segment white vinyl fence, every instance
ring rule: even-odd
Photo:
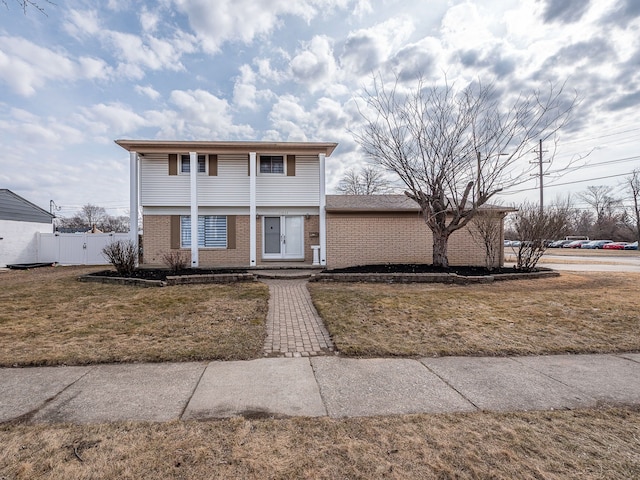
[[[38,247],[37,250],[38,262],[54,262],[64,265],[104,265],[109,263],[102,254],[102,249],[108,244],[114,241],[130,239],[128,233],[51,233],[38,233],[37,238]]]

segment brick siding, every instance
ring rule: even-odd
[[[238,266],[245,267],[249,265],[250,229],[249,216],[236,216],[236,249],[199,249],[199,263],[201,267],[220,266]],[[164,215],[145,215],[143,219],[144,232],[143,239],[144,255],[142,264],[158,266],[163,265],[163,255],[171,251],[170,224],[170,216]],[[313,215],[304,219],[304,248],[305,262],[310,264],[312,260],[312,245],[319,245],[319,237],[314,235],[319,233],[319,216]],[[256,257],[259,264],[269,264],[261,259],[262,243],[262,222],[258,219],[257,224]],[[180,249],[188,256],[190,261],[190,249]]]
[[[332,268],[375,263],[432,263],[432,235],[421,216],[413,213],[368,214],[336,213],[327,214],[327,265]],[[249,265],[249,216],[236,216],[236,249],[199,249],[199,266],[238,266],[245,267]],[[170,215],[146,215],[143,220],[144,230],[143,242],[144,250],[143,264],[148,265],[163,265],[162,255],[170,251]],[[453,233],[449,239],[448,256],[451,265],[485,265],[485,255],[482,243],[474,239],[466,228]],[[319,218],[316,214],[304,220],[304,250],[306,263],[312,263],[312,245],[319,245]],[[259,264],[269,264],[261,259],[262,241],[262,221],[257,221],[256,257]],[[500,249],[497,259],[502,264],[502,242],[496,247]],[[190,249],[181,249],[189,256]]]
[[[236,249],[199,249],[199,263],[201,267],[222,266],[240,266],[245,267],[249,265],[249,216],[236,216]],[[170,215],[144,215],[143,220],[143,265],[163,266],[163,255],[171,251],[170,226]],[[190,249],[179,249],[186,254],[190,263]]]
[[[388,263],[432,263],[432,234],[421,216],[416,213],[399,213],[377,214],[329,213],[327,217],[327,263],[330,268],[337,268],[354,265]],[[472,237],[468,229],[464,228],[451,234],[448,244],[448,257],[450,265],[485,265],[485,255],[483,245]],[[502,255],[498,254],[497,258],[502,263]],[[502,249],[501,241],[496,247]],[[502,222],[499,216],[496,221]]]

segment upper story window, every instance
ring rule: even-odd
[[[190,173],[190,155],[181,155],[180,169],[180,173],[185,174]],[[198,155],[197,159],[198,167],[198,173],[207,173],[206,166],[206,155]]]
[[[284,157],[281,155],[260,155],[259,161],[260,169],[260,173],[273,174],[284,174]]]

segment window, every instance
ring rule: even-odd
[[[180,172],[184,174],[190,173],[190,155],[181,155],[181,167]],[[198,155],[198,173],[206,173],[206,155]]]
[[[260,155],[260,173],[275,174],[284,174],[284,157],[281,155],[276,156],[272,155]]]
[[[214,215],[212,216],[198,216],[198,247],[223,248],[227,248],[227,216]],[[181,236],[181,247],[186,248],[191,247],[191,216],[180,216]]]

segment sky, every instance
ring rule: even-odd
[[[624,197],[623,179],[640,165],[640,0],[177,0],[56,0],[54,4],[36,0],[44,14],[30,6],[24,13],[15,0],[0,0],[0,181],[0,188],[7,188],[48,211],[54,205],[58,216],[70,216],[87,203],[104,207],[112,215],[127,214],[129,202],[128,153],[113,142],[117,139],[300,141],[338,142],[339,146],[327,161],[327,181],[330,194],[347,168],[359,168],[367,163],[352,134],[362,121],[356,105],[375,75],[393,76],[410,83],[420,74],[430,84],[453,83],[460,86],[476,80],[497,85],[500,91],[516,94],[526,88],[545,88],[550,84],[564,84],[566,91],[578,93],[579,102],[568,125],[557,136],[556,142],[543,145],[546,174],[544,194],[546,204],[559,196],[584,191],[589,185],[609,185],[618,196]],[[532,176],[527,182],[495,199],[508,204],[539,200],[538,178]],[[532,144],[531,162],[537,158]]]

